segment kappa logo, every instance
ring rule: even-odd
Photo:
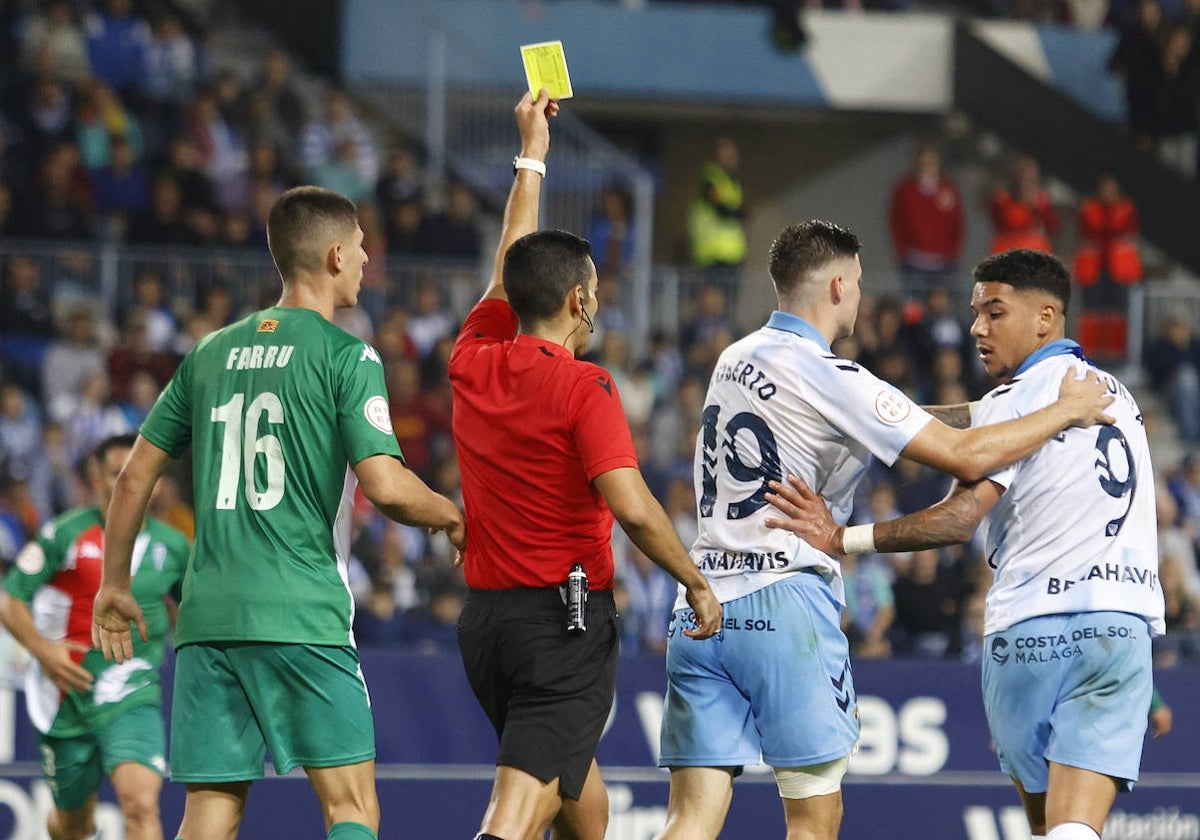
[[[610,396],[612,393],[612,389],[611,378],[604,376],[598,376],[596,379],[597,384],[600,385]]]
[[[1008,645],[1007,640],[1002,637],[996,637],[992,643],[990,654],[993,660],[999,665],[1004,665],[1011,658],[1009,653],[1004,652]]]
[[[376,350],[368,345],[364,344],[359,361],[372,361],[378,364],[382,365],[381,358]]]

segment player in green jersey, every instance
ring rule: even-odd
[[[380,815],[374,782],[374,734],[369,701],[351,631],[353,603],[347,581],[352,503],[356,482],[377,508],[394,520],[445,532],[460,551],[465,541],[463,517],[454,502],[432,491],[406,467],[392,429],[383,369],[375,349],[330,323],[335,309],[355,305],[367,258],[354,204],[336,192],[304,186],[281,195],[268,218],[268,245],[284,284],[280,303],[207,336],[186,357],[144,424],[114,491],[102,585],[96,600],[94,636],[106,655],[121,661],[131,653],[131,621],[143,632],[143,619],[129,592],[129,561],[135,530],[159,475],[192,444],[197,534],[177,626],[177,659],[171,734],[172,780],[188,783],[181,837],[190,840],[235,837],[252,780],[262,777],[267,749],[278,773],[303,766],[321,802],[329,838],[375,838]]]
[[[129,840],[158,840],[163,836],[159,816],[159,795],[166,766],[159,672],[169,620],[164,596],[175,593],[183,579],[190,547],[181,533],[152,518],[142,521],[133,549],[132,594],[145,615],[147,639],[135,641],[131,657],[120,664],[109,663],[91,644],[92,607],[102,574],[105,520],[116,479],[134,443],[133,434],[103,440],[88,460],[87,471],[98,504],[66,512],[44,525],[37,538],[24,547],[4,581],[4,591],[0,596],[0,620],[34,658],[26,677],[26,700],[30,718],[38,730],[44,770],[55,803],[48,819],[48,833],[53,840],[81,840],[95,831],[96,792],[104,776],[110,777],[123,813]]]

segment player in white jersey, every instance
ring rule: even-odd
[[[860,296],[859,242],[853,234],[828,222],[812,221],[786,228],[771,247],[770,270],[780,304],[764,327],[726,349],[710,382],[696,453],[695,483],[699,506],[699,534],[691,553],[726,609],[722,634],[709,640],[681,644],[681,630],[693,623],[685,602],[680,599],[668,635],[668,685],[659,764],[672,768],[668,824],[661,838],[714,839],[721,830],[732,796],[732,780],[745,764],[763,761],[775,768],[790,838],[835,838],[841,821],[841,780],[858,732],[847,641],[839,626],[844,591],[837,561],[787,532],[766,527],[768,484],[787,474],[801,475],[829,498],[841,523],[849,517],[854,490],[873,454],[890,464],[902,454],[970,482],[1036,451],[1044,441],[1072,425],[1096,423],[1110,400],[1097,378],[1063,377],[1061,401],[1012,423],[967,430],[951,428],[855,363],[834,356],[829,343],[852,333]]]
[[[986,601],[983,676],[986,711],[1002,769],[1012,777],[1024,803],[1033,835],[1061,840],[1098,840],[1118,789],[1128,789],[1137,777],[1152,689],[1150,637],[1164,632],[1163,597],[1159,584],[1153,474],[1141,412],[1127,389],[1108,373],[1099,374],[1115,399],[1109,408],[1114,424],[1063,432],[1036,453],[977,482],[956,484],[946,499],[928,509],[892,521],[845,528],[835,522],[810,488],[793,476],[768,499],[790,518],[768,521],[830,554],[921,549],[967,541],[982,521],[986,556],[996,575]],[[1039,252],[1016,250],[989,257],[976,268],[972,307],[977,314],[971,331],[987,371],[1002,383],[981,401],[971,421],[977,427],[1031,414],[1052,400],[1064,372],[1095,371],[1075,342],[1065,339],[1065,318],[1070,289],[1070,274],[1054,257]]]

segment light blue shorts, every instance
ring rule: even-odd
[[[1019,781],[1028,793],[1044,793],[1048,788],[1048,762],[1086,769],[1122,780],[1127,791],[1137,779],[1152,690],[1150,630],[1142,617],[1120,612],[1096,612],[1046,616],[1030,619],[986,637],[982,679],[987,718],[1002,770]]]
[[[660,766],[740,767],[761,761],[776,768],[803,767],[848,756],[858,737],[856,698],[851,672],[847,639],[840,628],[840,609],[827,583],[818,575],[804,572],[724,604],[724,629],[712,638],[700,642],[682,635],[682,629],[695,625],[691,610],[677,610],[668,633],[667,666],[668,682],[661,736]]]

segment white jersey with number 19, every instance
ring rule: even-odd
[[[699,506],[699,535],[692,548],[692,558],[709,579],[720,602],[728,602],[807,569],[815,569],[828,580],[837,599],[845,603],[839,562],[785,530],[768,528],[763,521],[774,512],[765,499],[769,481],[796,474],[825,499],[835,520],[843,525],[850,517],[854,492],[873,454],[889,465],[932,418],[904,394],[853,362],[836,357],[817,328],[797,317],[777,310],[764,327],[728,347],[720,356],[708,389],[694,463],[694,483]],[[687,606],[681,591],[675,608]]]

